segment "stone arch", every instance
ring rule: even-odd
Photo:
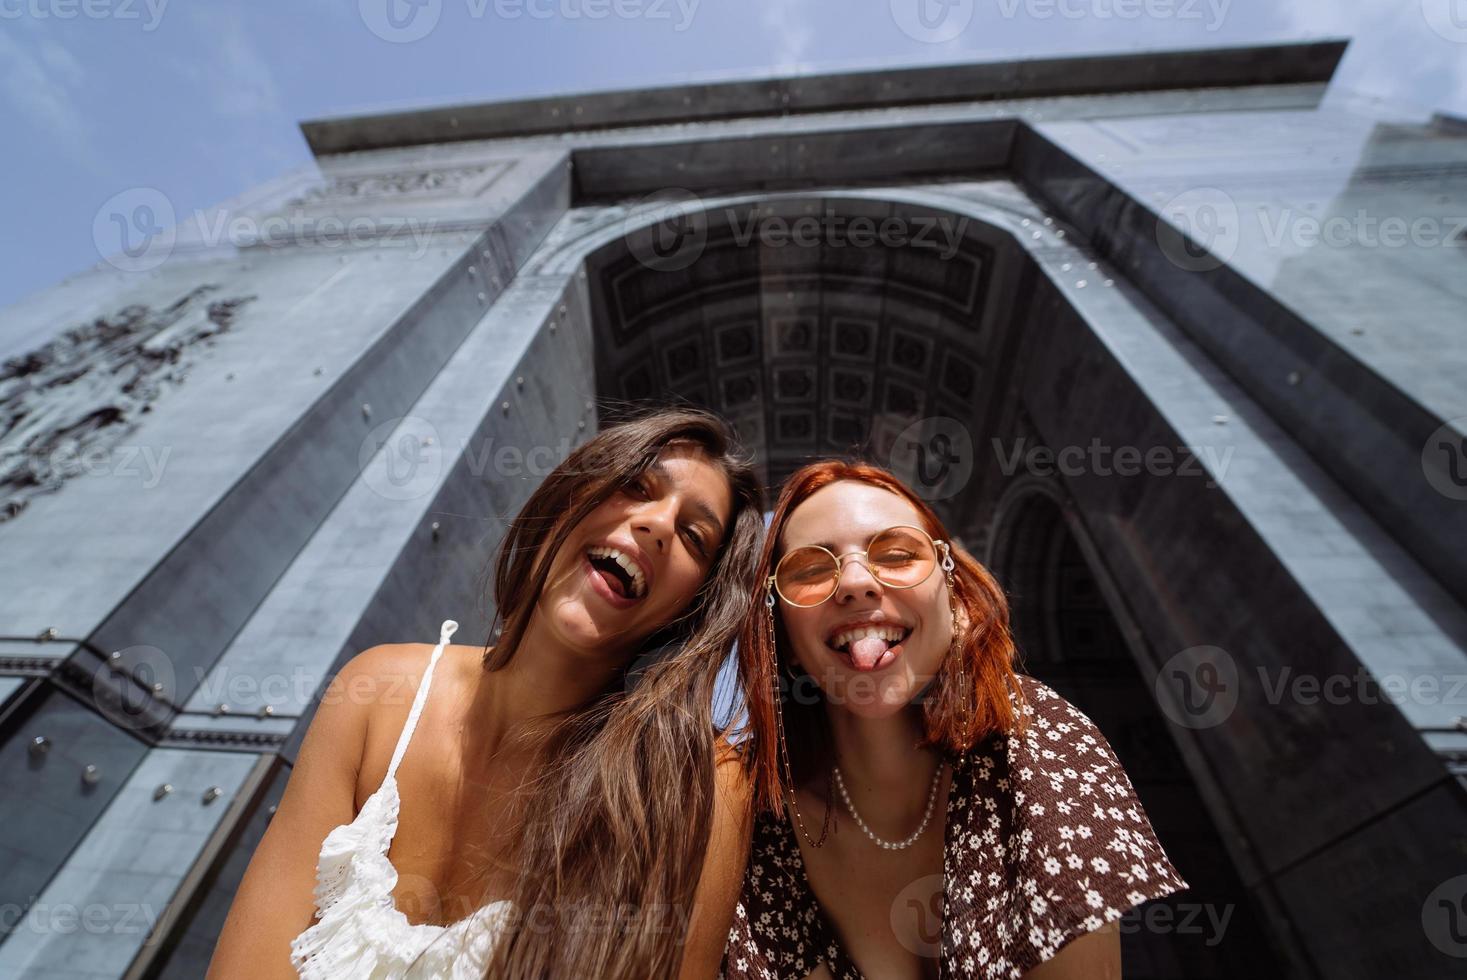
[[[740,195],[708,200],[691,197],[608,208],[549,251],[555,275],[578,275],[592,335],[595,387],[605,416],[650,402],[689,403],[730,417],[761,463],[771,488],[809,458],[852,453],[889,466],[932,502],[955,537],[988,562],[1014,599],[1015,632],[1029,658],[1024,667],[1075,701],[1112,736],[1160,833],[1195,888],[1175,901],[1172,916],[1228,909],[1227,942],[1209,946],[1191,935],[1133,924],[1125,939],[1128,966],[1139,976],[1277,975],[1279,960],[1214,824],[1211,799],[1194,780],[1153,701],[1134,647],[1146,641],[1108,585],[1102,561],[1084,528],[1083,508],[1059,481],[1006,472],[1000,452],[984,452],[991,439],[1037,438],[1016,379],[1052,318],[1075,313],[1057,293],[1041,288],[1041,263],[1080,253],[1050,237],[1017,201],[1011,210],[997,187],[971,184],[966,188]],[[795,223],[812,217],[819,237],[861,217],[904,234],[935,228],[947,249],[880,243],[845,249],[826,237],[806,246],[794,241]]]
[[[1192,886],[1187,892],[1154,903],[1156,922],[1128,921],[1123,937],[1127,975],[1207,977],[1274,975],[1281,961],[1259,919],[1259,911],[1236,899],[1246,891],[1238,872],[1227,859],[1221,836],[1154,699],[1138,648],[1146,643],[1109,576],[1076,508],[1062,487],[1050,480],[1022,477],[1007,488],[994,511],[985,562],[1009,595],[1012,627],[1025,672],[1037,677],[1087,712],[1110,741],[1174,861]],[[1194,930],[1225,929],[1228,943],[1196,943]],[[1163,916],[1174,925],[1190,920],[1186,932],[1158,926]]]
[[[1070,595],[1075,543],[1065,511],[1065,495],[1048,481],[1028,480],[1012,487],[1002,498],[993,520],[994,531],[989,537],[985,564],[994,572],[1011,597],[1011,623],[1016,636],[1023,636],[1026,665],[1047,664],[1065,661],[1067,650],[1063,629],[1054,614],[1065,596]],[[1084,599],[1089,599],[1088,590],[1083,585]]]

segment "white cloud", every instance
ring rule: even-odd
[[[787,70],[806,66],[808,53],[814,37],[814,31],[808,11],[803,4],[790,0],[775,0],[763,4],[760,13],[760,23],[772,34],[774,41],[774,67]]]
[[[1441,0],[1357,0],[1351,3],[1340,0],[1292,0],[1277,5],[1274,9],[1291,33],[1314,37],[1351,37],[1350,49],[1334,81],[1337,86],[1354,92],[1405,103],[1420,110],[1453,109],[1459,114],[1467,112],[1467,45],[1445,39],[1432,29],[1425,7]]]
[[[81,64],[72,54],[59,44],[51,40],[45,40],[38,49],[41,59],[59,81],[71,88],[80,88],[84,82],[85,72]]]
[[[31,48],[23,47],[13,33],[0,32],[0,99],[7,103],[17,116],[26,119],[42,133],[49,134],[73,160],[100,174],[104,172],[101,156],[92,140],[92,129],[76,97],[86,83],[85,69],[66,49],[54,41],[46,40]]]
[[[209,107],[220,116],[264,118],[283,113],[279,91],[269,65],[250,40],[238,9],[194,7],[189,10],[189,18],[202,40],[186,62],[174,62],[183,75],[204,85],[209,93]]]

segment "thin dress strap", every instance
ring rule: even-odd
[[[458,627],[458,623],[450,619],[443,622],[438,643],[433,651],[417,691],[407,719],[401,733],[387,771],[386,779],[393,779],[404,755],[424,707],[435,667],[441,656],[448,640]]]

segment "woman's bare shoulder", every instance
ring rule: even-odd
[[[344,664],[330,686],[336,697],[347,699],[353,706],[370,711],[377,708],[390,708],[401,704],[405,698],[410,702],[426,671],[433,645],[423,643],[402,642],[378,644],[361,651]]]
[[[323,707],[330,705],[334,712],[358,715],[365,729],[366,759],[374,759],[383,745],[389,756],[426,674],[435,644],[420,642],[398,642],[375,645],[359,652],[343,666],[322,696]],[[446,645],[432,678],[428,706],[421,724],[434,725],[451,721],[444,714],[445,706],[463,704],[482,671],[482,649],[468,645]]]
[[[363,733],[357,797],[359,803],[381,783],[423,681],[435,644],[418,642],[383,643],[361,651],[342,668],[332,685],[338,698],[351,702],[353,710],[362,714]],[[427,740],[433,741],[437,731],[452,731],[457,722],[453,715],[464,700],[460,687],[472,678],[470,664],[477,664],[478,652],[475,648],[448,645],[434,670],[429,694],[417,729],[428,732]],[[418,769],[421,760],[404,763],[407,779]]]

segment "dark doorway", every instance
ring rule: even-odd
[[[1254,894],[1244,887],[1153,698],[1151,680],[1144,675],[1056,496],[1035,489],[1013,507],[1004,509],[994,539],[992,570],[1010,596],[1012,625],[1022,658],[1022,670],[1044,682],[1089,715],[1106,736],[1124,766],[1168,855],[1192,888],[1133,910],[1122,920],[1124,973],[1128,980],[1202,980],[1245,977],[1284,977],[1292,975],[1284,958],[1271,945]]]

